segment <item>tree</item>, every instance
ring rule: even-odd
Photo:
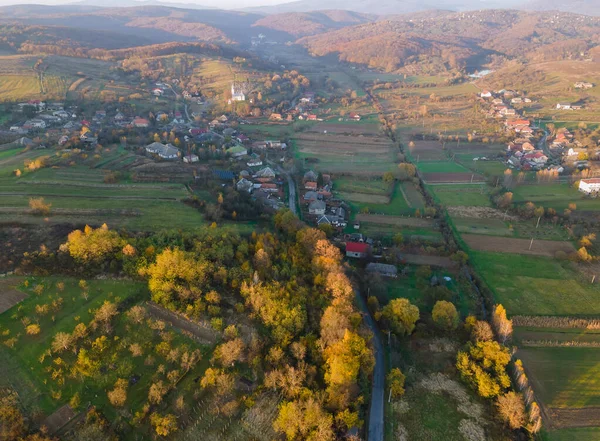
[[[399,164],[398,165],[398,179],[402,181],[404,181],[408,180],[412,178],[416,175],[416,169],[414,165],[409,163],[401,163]]]
[[[215,350],[215,357],[220,363],[224,367],[234,366],[235,362],[240,362],[244,360],[244,353],[245,347],[244,343],[242,339],[238,337],[225,343],[218,346]]]
[[[462,379],[469,384],[477,391],[479,395],[485,398],[492,398],[499,395],[510,386],[510,378],[506,372],[506,368],[511,358],[509,349],[495,341],[484,341],[486,342],[469,343],[466,351],[460,351],[457,356],[457,361],[456,366],[461,375]]]
[[[53,352],[61,352],[67,349],[71,346],[72,342],[72,338],[71,334],[64,332],[60,332],[55,335],[51,345]]]
[[[504,307],[500,304],[495,307],[492,317],[492,323],[497,334],[501,342],[504,344],[512,335],[513,328],[512,321],[507,318],[506,311]]]
[[[150,417],[150,421],[155,430],[156,433],[161,436],[167,436],[172,433],[176,431],[178,427],[177,422],[175,415],[170,414],[162,415],[158,413],[152,413]]]
[[[162,402],[163,396],[167,393],[168,389],[166,385],[161,381],[152,384],[149,390],[148,397],[148,401],[153,404],[158,404]]]
[[[68,240],[64,246],[75,260],[85,263],[99,263],[115,254],[118,250],[122,248],[122,240],[117,232],[109,230],[105,223],[102,227],[95,229],[88,226],[83,231],[79,230],[75,230],[68,235]]]
[[[177,248],[173,249],[167,248],[157,256],[154,264],[141,273],[149,276],[149,288],[152,294],[152,299],[156,302],[166,306],[177,300],[184,301],[193,301],[201,296],[202,288],[207,278],[208,263],[204,261],[196,259],[193,254],[181,250]]]
[[[404,395],[405,390],[404,387],[406,377],[399,368],[394,368],[388,373],[387,378],[388,386],[391,392],[392,398],[398,398]]]
[[[49,216],[52,204],[47,204],[42,196],[38,198],[29,198],[29,206],[31,210],[32,214],[38,215]]]
[[[404,298],[398,298],[390,301],[382,310],[382,315],[390,329],[399,336],[409,335],[413,332],[416,323],[419,318],[419,310],[417,306],[411,304],[409,300]]]
[[[115,384],[113,389],[107,393],[110,403],[115,407],[121,407],[125,404],[127,397],[127,390],[128,384],[126,380],[122,379],[118,379]]]
[[[475,342],[491,341],[494,337],[492,329],[489,323],[485,321],[478,320],[475,323],[471,331],[471,339]]]
[[[446,301],[442,300],[435,303],[432,313],[432,318],[435,324],[441,329],[449,331],[454,330],[458,327],[460,320],[456,308],[453,303]]]
[[[362,337],[346,329],[343,339],[333,344],[326,349],[324,353],[327,367],[325,375],[326,382],[330,385],[347,385],[356,381],[361,367],[368,371],[373,367],[373,355]]]
[[[326,411],[321,404],[313,396],[303,400],[297,400],[284,403],[280,405],[278,416],[273,425],[276,431],[284,433],[289,441],[301,440],[322,441],[331,441],[335,440],[335,435],[332,427],[333,423],[333,416]]]
[[[6,389],[0,389],[0,439],[5,440],[16,440],[25,434],[26,428],[24,417],[18,407],[18,399],[16,394],[10,390]]]
[[[525,406],[522,395],[518,394],[514,391],[510,391],[504,395],[498,397],[496,401],[496,405],[500,416],[503,421],[506,422],[511,429],[518,429],[524,425],[526,421],[526,413]]]
[[[29,335],[38,335],[41,331],[41,329],[39,325],[37,324],[31,324],[26,327],[26,333]]]
[[[389,184],[393,183],[395,179],[393,174],[390,172],[385,172],[383,176],[383,179],[384,183]]]

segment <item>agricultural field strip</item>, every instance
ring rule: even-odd
[[[479,251],[499,252],[517,254],[536,255],[541,256],[554,257],[555,253],[559,251],[570,253],[575,251],[575,248],[571,242],[563,241],[556,241],[535,239],[532,244],[528,239],[511,238],[472,234],[462,234],[461,237],[471,249]]]
[[[434,223],[432,220],[419,218],[385,215],[357,214],[355,219],[362,222],[367,222],[375,224],[380,224],[398,226],[408,226],[417,227],[434,228]]]

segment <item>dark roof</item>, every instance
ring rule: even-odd
[[[223,180],[229,180],[234,179],[235,176],[233,172],[228,170],[213,170],[213,173],[216,178]]]

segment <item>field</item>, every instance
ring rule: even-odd
[[[447,207],[452,206],[467,206],[488,207],[492,206],[489,197],[487,187],[483,184],[457,184],[455,185],[428,185],[427,187],[433,194],[436,201],[440,204]]]
[[[364,214],[357,214],[355,219],[361,222],[367,222],[376,224],[389,225],[400,227],[404,226],[411,227],[420,227],[429,228],[433,227],[433,223],[431,220],[411,217],[391,216],[386,215]]]
[[[519,350],[517,356],[521,358],[533,382],[535,392],[537,397],[543,404],[549,415],[552,427],[556,428],[565,427],[573,427],[597,424],[597,413],[600,406],[600,350],[593,348],[532,348],[528,347]]]
[[[71,366],[80,366],[77,361],[80,357],[69,351],[51,354],[49,350],[54,336],[59,332],[71,333],[78,323],[88,324],[92,320],[94,311],[107,301],[122,305],[122,310],[126,311],[146,296],[145,284],[135,282],[104,280],[89,280],[84,290],[78,280],[53,278],[28,279],[28,286],[22,285],[21,289],[30,295],[20,306],[2,314],[0,320],[4,344],[0,350],[3,359],[10,360],[11,367],[19,368],[8,377],[1,374],[0,383],[14,387],[31,407],[29,411],[42,413],[47,416],[70,401],[77,394],[82,404],[76,411],[85,410],[84,403],[93,402],[112,421],[122,421],[126,439],[136,433],[149,431],[147,423],[143,423],[134,429],[127,420],[122,420],[120,414],[109,402],[106,391],[111,389],[118,378],[127,378],[127,407],[133,412],[140,410],[147,400],[149,387],[164,376],[159,372],[179,367],[177,362],[167,358],[165,353],[153,352],[152,360],[142,356],[131,356],[130,345],[139,344],[143,355],[168,336],[170,347],[190,351],[199,349],[204,356],[209,353],[210,347],[197,345],[193,340],[168,327],[161,333],[156,321],[148,318],[139,322],[132,321],[121,311],[112,320],[112,327],[115,338],[101,342],[93,339],[102,335],[102,328],[89,327],[87,335],[72,343],[85,348],[91,361],[86,374],[67,379],[64,372],[69,371]],[[180,374],[176,388],[189,402],[193,394],[193,378],[203,373],[209,363],[206,359]],[[33,323],[40,325],[40,332],[36,335],[24,334],[24,324]],[[157,408],[165,408],[172,405],[175,394],[169,394]],[[98,350],[104,353],[100,359],[97,354]],[[104,365],[101,360],[113,360]],[[157,369],[158,364],[164,364],[163,368]]]
[[[309,163],[308,167],[327,173],[350,174],[367,177],[374,176],[381,177],[384,172],[393,170],[396,161],[395,152],[392,145],[386,138],[376,137],[341,135],[334,135],[318,133],[303,133],[295,136],[292,143],[295,148],[296,157]]]
[[[575,203],[578,210],[587,211],[600,211],[600,200],[594,199],[584,198],[583,194],[579,192],[571,186],[567,184],[539,184],[537,185],[525,185],[517,186],[513,191],[513,202],[518,203],[533,202],[534,204],[543,206],[547,208],[551,207],[557,210],[562,210],[568,207],[570,203]]]
[[[560,262],[552,258],[492,252],[469,251],[470,260],[479,275],[494,295],[496,301],[504,306],[510,315],[560,315],[587,316],[600,314],[600,304],[597,300],[600,293],[600,284],[591,285],[589,280],[583,280],[582,276],[573,268],[571,262]]]
[[[486,235],[470,234],[462,234],[461,237],[465,242],[469,248],[478,251],[482,251],[542,256],[553,257],[560,251],[568,254],[576,251],[572,243],[564,241],[534,240],[532,244],[529,239],[524,239],[500,237],[494,237]]]
[[[357,122],[336,122],[327,120],[327,122],[322,122],[311,126],[306,132],[310,132],[339,134],[352,135],[378,135],[381,131],[379,122],[365,122],[361,121]]]
[[[396,233],[401,233],[405,241],[409,242],[417,240],[441,244],[445,241],[440,231],[432,228],[424,228],[405,226],[398,226],[391,224],[373,223],[362,220],[360,226],[360,232],[368,237],[386,240],[390,244],[393,238]]]
[[[549,240],[560,240],[564,241],[569,239],[569,232],[559,226],[545,220],[536,228],[537,219],[530,220],[516,219],[509,217],[505,221],[501,216],[497,217],[480,218],[476,217],[463,216],[462,213],[452,214],[452,223],[459,233],[469,233],[481,235],[512,237],[527,239],[531,238]],[[531,246],[534,250],[538,247]]]

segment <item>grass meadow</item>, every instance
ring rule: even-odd
[[[494,295],[496,301],[504,306],[510,315],[559,315],[586,316],[600,314],[600,303],[597,299],[600,294],[600,284],[592,285],[582,279],[578,272],[570,267],[571,262],[560,262],[551,258],[500,253],[467,251],[472,263],[477,272]]]

